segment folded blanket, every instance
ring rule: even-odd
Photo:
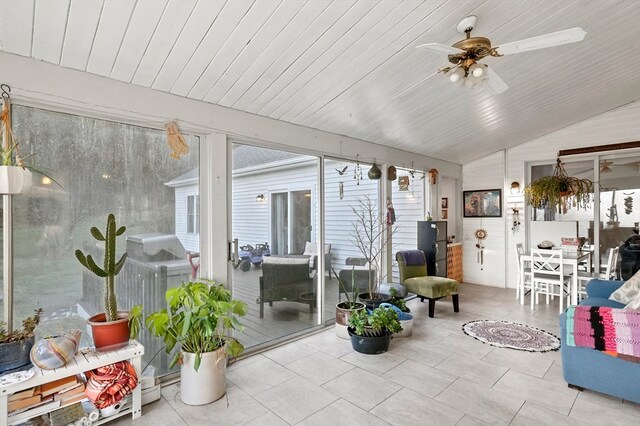
[[[88,379],[85,391],[86,395],[97,408],[101,409],[113,405],[124,398],[127,395],[137,386],[138,379],[134,368],[128,361],[123,361],[112,364],[89,371],[85,373]]]
[[[406,251],[402,251],[400,252],[403,258],[406,265],[409,266],[421,266],[426,264],[426,260],[423,251],[419,250],[408,250]]]
[[[640,312],[632,310],[627,310],[608,307],[578,305],[568,307],[566,315],[566,345],[596,349],[613,356],[633,362],[640,362]]]

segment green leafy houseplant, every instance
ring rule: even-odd
[[[401,331],[402,329],[397,313],[392,309],[387,309],[383,307],[377,307],[370,314],[367,310],[357,311],[353,313],[349,320],[349,325],[353,330],[356,335],[372,337],[387,335]]]
[[[39,323],[43,312],[42,308],[39,308],[34,311],[34,314],[28,317],[23,320],[21,328],[16,330],[10,331],[5,328],[5,323],[0,320],[0,344],[15,342],[28,338],[33,337],[35,333],[35,329]]]
[[[403,312],[409,313],[410,309],[407,307],[406,302],[404,298],[398,296],[398,292],[396,288],[391,287],[389,293],[390,291],[391,300],[388,302],[390,303],[397,307]]]
[[[167,308],[153,313],[148,316],[146,322],[147,327],[153,335],[163,338],[167,353],[171,352],[176,345],[180,343],[180,351],[176,352],[170,364],[172,368],[179,360],[183,351],[195,354],[194,368],[197,372],[200,365],[202,354],[224,347],[228,355],[237,356],[244,350],[243,346],[236,338],[226,335],[225,331],[235,329],[242,331],[243,327],[238,318],[247,314],[247,306],[244,302],[231,299],[231,292],[222,285],[210,280],[183,283],[178,287],[167,290],[166,294]]]
[[[31,349],[35,341],[35,327],[39,324],[42,312],[41,307],[30,316],[23,320],[21,328],[14,330],[7,329],[5,323],[0,320],[0,376],[6,371],[15,369],[29,364],[30,360],[29,355]]]
[[[525,188],[525,198],[528,203],[536,208],[543,208],[556,211],[560,214],[566,214],[571,207],[582,208],[587,208],[590,204],[593,191],[593,182],[588,179],[582,179],[568,176],[559,158],[552,176],[545,176],[534,181],[529,186]]]

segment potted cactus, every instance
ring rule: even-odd
[[[88,321],[92,329],[94,343],[97,349],[116,349],[127,345],[130,337],[129,312],[118,311],[115,290],[115,278],[121,270],[125,263],[127,255],[125,252],[120,259],[116,261],[116,237],[121,235],[126,231],[126,226],[117,227],[115,218],[113,214],[109,214],[107,220],[107,227],[104,235],[97,227],[92,227],[90,231],[92,236],[99,241],[104,242],[104,259],[102,268],[98,266],[91,255],[86,255],[79,249],[75,251],[76,257],[81,264],[91,272],[105,280],[104,293],[104,311],[89,318]]]

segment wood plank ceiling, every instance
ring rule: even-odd
[[[640,99],[640,1],[634,0],[523,0],[337,1],[319,0],[2,0],[0,15],[0,50],[203,101],[459,163],[463,163],[524,142],[636,100]],[[455,89],[446,76],[434,75],[404,95],[398,95],[448,62],[444,54],[415,50],[416,45],[429,42],[452,44],[464,37],[455,30],[458,22],[470,13],[479,16],[474,35],[489,37],[495,45],[577,26],[588,32],[584,42],[485,60],[511,88],[494,97],[482,89]]]

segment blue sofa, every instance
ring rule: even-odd
[[[592,390],[637,403],[640,403],[640,363],[636,363],[619,359],[594,349],[580,347],[566,346],[566,321],[564,313],[560,317],[561,341],[561,351],[563,375],[570,387]],[[608,299],[609,295],[622,285],[623,281],[611,281],[594,279],[587,284],[587,298],[581,301],[579,305],[596,306],[604,306],[616,308],[622,308],[624,305]]]

